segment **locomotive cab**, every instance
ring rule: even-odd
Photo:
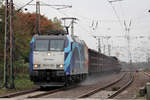
[[[62,39],[49,39],[51,40],[43,39],[38,39],[35,41],[35,45],[33,53],[34,57],[33,55],[33,62],[34,66],[33,69],[36,70],[40,70],[38,69],[43,70],[41,69],[48,70],[54,69],[57,70],[63,70],[64,66],[64,40]]]
[[[47,85],[47,83],[51,82],[51,86],[53,84],[57,85],[56,84],[55,82],[58,82],[58,80],[63,82],[64,80],[64,53],[65,41],[66,41],[64,36],[49,36],[51,37],[43,36],[35,36],[34,38],[33,47],[32,54],[33,52],[32,61],[32,70],[30,76],[31,74],[31,79],[35,84],[40,85]],[[60,83],[59,84],[60,86]]]

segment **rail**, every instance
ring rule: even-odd
[[[37,91],[41,90],[39,89],[41,88],[35,88],[37,89],[32,89],[21,91],[20,91],[13,93],[8,94],[0,96],[0,98],[11,98],[17,96],[23,95]]]
[[[97,88],[87,93],[83,94],[77,97],[80,98],[85,98],[90,96],[102,90],[104,90],[104,89],[109,87],[115,84],[123,79],[127,74],[126,72],[125,74],[124,74],[118,79],[110,83],[103,87]]]
[[[122,87],[117,91],[108,97],[108,99],[112,99],[113,98],[119,94],[132,84],[134,80],[134,74],[130,73],[130,77],[131,77],[129,82],[125,85]]]

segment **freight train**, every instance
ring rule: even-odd
[[[79,39],[77,36],[63,35],[52,36],[40,35],[34,35],[32,39],[30,45],[31,49],[30,56],[30,75],[31,81],[32,81],[37,85],[42,86],[40,87],[51,86],[66,86],[72,83],[75,83],[84,80],[89,74],[113,71],[119,71],[120,69],[120,65],[118,60],[113,57],[109,57],[98,52],[88,48],[84,41]]]

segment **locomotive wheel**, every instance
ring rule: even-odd
[[[70,84],[70,76],[65,76],[65,87],[68,87]]]
[[[43,86],[40,86],[40,87],[41,90],[45,90],[47,88]]]

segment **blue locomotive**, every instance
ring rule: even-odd
[[[30,75],[31,81],[33,81],[36,85],[43,86],[62,86],[70,84],[85,79],[88,73],[88,49],[84,41],[83,41],[79,39],[75,36],[65,35],[59,35],[55,36],[47,35],[34,35],[30,44],[31,48],[30,57]]]

